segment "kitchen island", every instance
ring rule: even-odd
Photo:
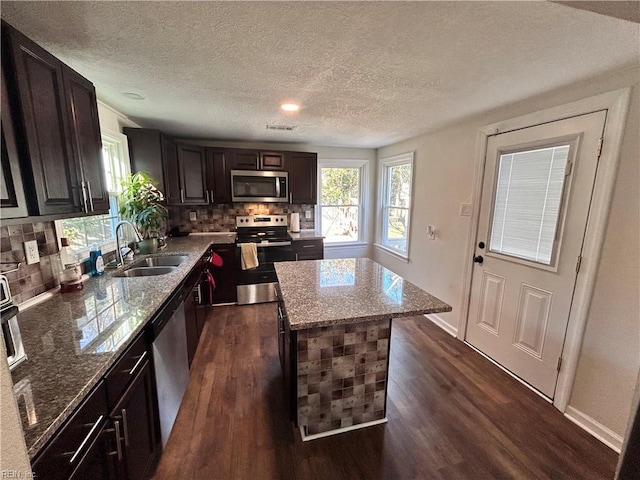
[[[353,258],[298,262],[282,262],[275,264],[279,285],[278,325],[281,362],[291,400],[292,418],[299,427],[304,441],[311,439],[386,422],[386,398],[389,373],[389,351],[393,318],[451,311],[450,306],[368,258]]]

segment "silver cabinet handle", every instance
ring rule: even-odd
[[[82,441],[79,446],[71,457],[69,461],[70,464],[74,463],[74,462],[82,452],[86,444],[90,441],[93,434],[97,428],[98,428],[104,417],[105,416],[101,415],[99,417],[93,425],[89,432]]]
[[[125,446],[129,447],[128,421],[127,423],[127,413],[126,409],[123,408],[121,411],[122,415],[123,428],[124,434],[124,440]]]
[[[133,376],[135,374],[134,373],[140,365],[145,359],[147,355],[147,351],[145,351],[139,358],[138,360],[129,372],[129,375]]]
[[[180,189],[180,195],[181,203],[184,203],[185,202],[184,197],[184,190],[182,189]]]
[[[114,421],[115,434],[116,438],[116,443],[117,457],[119,461],[122,460],[122,452],[121,441],[120,422],[118,421]]]
[[[289,192],[289,202],[291,205],[292,201],[292,192]]]
[[[210,192],[210,195],[211,203],[215,203],[215,196],[214,192],[215,192],[213,188]]]
[[[205,193],[206,203],[209,204],[210,202],[210,198],[209,191],[205,191]]]
[[[302,248],[313,248],[317,246],[313,244],[308,244],[310,245],[303,245]]]
[[[83,180],[81,183],[82,196],[83,200],[83,208],[86,214],[87,212],[88,214],[88,208],[87,195],[85,183]]]
[[[88,191],[88,197],[92,213],[94,211],[94,207],[91,190],[90,181],[89,181],[86,182]]]

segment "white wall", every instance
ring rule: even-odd
[[[459,216],[459,204],[471,200],[473,174],[478,130],[485,125],[541,110],[630,85],[634,86],[611,212],[575,384],[569,405],[620,435],[624,434],[640,362],[639,356],[640,310],[638,295],[640,290],[639,237],[639,130],[638,96],[640,69],[637,64],[629,67],[465,120],[455,125],[396,144],[378,150],[378,159],[415,150],[414,204],[410,242],[410,262],[405,263],[376,248],[373,253],[374,259],[405,277],[453,306],[453,312],[440,315],[449,331],[456,331],[461,323],[464,265],[471,259],[471,252],[466,251],[471,218]],[[426,234],[427,224],[436,226],[436,240],[428,240]]]
[[[3,336],[0,336],[0,389],[0,477],[4,478],[7,472],[21,472],[13,475],[13,478],[28,478],[31,470],[21,423],[19,417],[17,404],[13,392],[13,385],[6,357],[6,349]]]
[[[106,131],[122,133],[122,126],[131,127],[141,127],[123,114],[114,109],[108,105],[98,100],[98,112],[100,127],[102,131]]]

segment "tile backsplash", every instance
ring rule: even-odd
[[[54,222],[43,222],[25,223],[21,225],[0,226],[0,261],[3,262],[0,269],[4,272],[12,269],[17,266],[6,262],[22,262],[17,272],[6,273],[14,303],[18,304],[55,287],[59,284],[57,273],[61,268],[59,252],[56,238]],[[25,264],[24,242],[36,239],[41,262],[30,265]]]
[[[299,205],[283,203],[270,204],[258,203],[235,203],[210,206],[205,207],[199,206],[177,206],[169,207],[168,228],[177,227],[182,231],[195,232],[224,232],[235,231],[235,216],[240,215],[268,215],[300,213],[300,228],[304,230],[315,228],[314,215],[315,205]],[[190,212],[196,212],[196,221],[190,221]],[[306,220],[305,214],[309,210],[311,218]]]

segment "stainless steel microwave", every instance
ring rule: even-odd
[[[232,202],[254,202],[281,203],[289,201],[288,186],[288,173],[277,171],[257,171],[231,170]]]

